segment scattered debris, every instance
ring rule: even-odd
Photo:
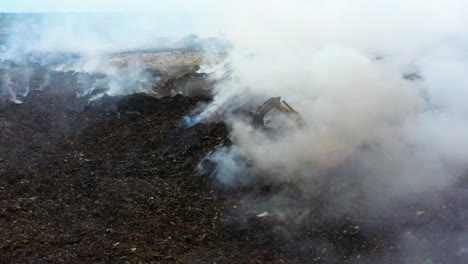
[[[262,218],[271,215],[266,211],[262,213],[257,215],[258,218]]]
[[[101,263],[101,262],[128,262],[128,263],[354,263],[356,259],[381,259],[382,263],[411,263],[423,259],[427,263],[451,263],[443,260],[465,260],[467,251],[461,251],[452,241],[463,241],[463,231],[468,227],[463,220],[467,200],[448,195],[436,197],[446,205],[428,213],[417,208],[425,208],[419,204],[405,211],[391,210],[372,213],[357,205],[352,208],[359,219],[349,219],[345,214],[319,221],[329,205],[320,206],[324,201],[314,195],[311,203],[321,210],[312,211],[306,218],[296,211],[298,224],[283,223],[280,214],[271,214],[267,209],[272,207],[250,208],[246,199],[263,199],[294,187],[295,183],[271,184],[260,181],[242,188],[223,189],[212,175],[214,166],[207,166],[202,176],[196,168],[207,154],[221,146],[230,144],[227,126],[221,122],[197,123],[190,126],[182,126],[184,116],[189,116],[197,105],[211,99],[205,96],[188,97],[180,95],[157,98],[146,94],[107,96],[90,105],[86,96],[77,98],[78,85],[76,73],[58,72],[50,76],[50,83],[43,91],[32,89],[20,106],[0,100],[0,263]],[[428,254],[412,262],[394,252],[407,249],[399,243],[401,233],[411,228],[410,237],[425,241],[419,245]],[[171,88],[198,76],[186,75],[184,81],[174,80],[167,86]],[[436,253],[431,249],[431,242],[439,245]],[[431,236],[433,230],[448,230]],[[304,204],[304,208],[311,208],[311,204]],[[377,225],[384,218],[385,225]]]

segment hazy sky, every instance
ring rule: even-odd
[[[162,0],[0,0],[0,11],[5,12],[133,12],[176,13],[203,13],[218,7],[221,1],[207,0],[199,0],[195,1],[185,0],[172,0],[168,1]]]

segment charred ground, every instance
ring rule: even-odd
[[[271,185],[259,182],[247,187],[225,190],[210,174],[198,175],[197,166],[204,157],[219,146],[230,145],[227,126],[222,123],[200,124],[190,127],[182,126],[182,118],[193,110],[199,102],[206,102],[210,98],[175,96],[158,98],[144,94],[111,97],[105,96],[91,104],[84,98],[77,98],[77,75],[70,73],[57,73],[52,76],[50,84],[42,91],[35,89],[18,104],[2,101],[0,107],[0,263],[360,263],[365,262],[378,263],[463,263],[464,253],[459,254],[453,240],[463,241],[462,234],[466,229],[464,196],[433,194],[447,206],[439,208],[422,208],[417,204],[408,205],[404,210],[390,208],[385,216],[369,212],[358,206],[352,209],[358,212],[363,209],[363,216],[351,218],[344,215],[328,221],[317,221],[327,205],[316,196],[306,200],[298,196],[294,205],[315,210],[301,225],[287,224],[273,217],[259,217],[249,201],[257,201],[276,193],[289,192],[289,201],[294,201],[295,187],[288,184]],[[406,231],[414,233],[418,258],[398,253],[404,248],[413,248],[400,242],[399,235]],[[163,87],[176,85],[181,81],[169,80]],[[387,223],[379,224],[385,218]]]

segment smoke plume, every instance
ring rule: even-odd
[[[457,198],[466,197],[466,186],[458,186],[466,178],[468,135],[468,73],[468,56],[466,46],[468,42],[468,3],[463,0],[430,1],[416,0],[377,1],[365,0],[347,1],[341,0],[241,1],[229,3],[203,1],[197,9],[204,11],[188,16],[106,14],[108,15],[72,14],[34,17],[14,23],[5,45],[0,46],[0,60],[18,65],[33,63],[59,70],[103,74],[107,77],[86,84],[89,94],[104,87],[113,95],[144,91],[148,85],[157,81],[141,72],[139,64],[131,63],[122,70],[109,63],[109,53],[174,46],[173,39],[199,32],[217,34],[219,29],[232,47],[223,65],[200,67],[218,81],[213,91],[214,100],[201,109],[195,118],[186,120],[189,125],[223,115],[230,129],[232,145],[223,147],[206,157],[217,165],[214,172],[218,180],[229,187],[247,186],[257,181],[288,186],[284,190],[249,205],[260,215],[273,215],[292,227],[301,226],[306,220],[321,223],[344,216],[358,219],[371,229],[388,221],[388,211],[413,210],[410,203],[437,209],[443,205],[441,194],[450,193]],[[266,128],[255,128],[244,115],[238,115],[239,109],[251,110],[273,96],[281,96],[300,113],[307,125],[299,128],[289,117],[273,111],[266,116]],[[15,67],[7,67],[3,74],[2,92],[14,100],[29,93],[29,81],[17,84]],[[445,233],[458,253],[462,257],[466,256],[466,230]],[[411,244],[422,236],[416,229],[398,235],[404,243]],[[400,254],[412,256],[420,251],[436,249],[438,245],[430,244],[425,248],[418,248]],[[21,68],[21,80],[28,80],[34,69]],[[450,220],[459,223],[464,220],[468,209]],[[443,226],[434,226],[437,233],[446,232]],[[320,217],[312,218],[319,210]],[[379,262],[369,258],[370,263]]]
[[[400,210],[414,203],[437,207],[442,203],[428,198],[441,191],[457,193],[464,192],[457,186],[466,174],[468,137],[467,108],[468,79],[467,75],[468,7],[465,1],[400,1],[382,2],[362,0],[351,1],[336,1],[238,2],[226,7],[226,36],[232,43],[234,48],[226,60],[229,78],[221,78],[214,91],[214,100],[198,117],[203,121],[224,112],[231,131],[232,146],[220,149],[206,157],[216,163],[215,176],[228,186],[246,185],[260,179],[273,184],[287,183],[294,190],[274,194],[268,202],[262,201],[256,205],[259,214],[265,209],[287,222],[300,224],[302,218],[309,220],[313,212],[317,210],[318,197],[328,205],[318,222],[342,215],[357,217],[356,206],[368,212],[380,212],[382,225],[386,220],[383,212],[390,209]],[[246,118],[233,114],[240,108],[254,108],[273,96],[281,96],[300,113],[307,123],[307,128],[299,128],[288,118],[273,111],[267,115],[266,129],[255,128]],[[226,76],[226,68],[219,68],[216,76]],[[463,239],[459,239],[455,246],[465,250]],[[297,200],[297,191],[302,198]]]

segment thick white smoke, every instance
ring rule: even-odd
[[[468,3],[462,0],[440,1],[367,1],[333,1],[237,1],[226,8],[226,36],[232,43],[234,48],[226,60],[229,78],[222,78],[215,89],[213,102],[199,115],[202,120],[224,112],[231,131],[232,146],[222,148],[207,157],[217,165],[214,172],[219,180],[228,186],[246,185],[258,180],[287,187],[269,197],[256,198],[246,207],[245,212],[255,212],[260,216],[266,212],[290,226],[300,226],[312,222],[319,224],[343,217],[379,227],[397,225],[408,215],[395,218],[396,212],[408,210],[414,215],[414,204],[436,210],[445,206],[439,197],[441,193],[450,193],[462,200],[466,191],[457,185],[467,173],[468,119],[468,74]],[[454,252],[466,252],[466,232],[451,232],[445,227],[426,226],[423,233],[416,228],[403,234],[395,234],[405,248],[389,257],[394,260],[397,254],[411,262],[440,247],[436,242],[430,242],[418,249],[414,248],[415,240],[446,237]],[[292,121],[274,111],[267,116],[267,129],[256,129],[244,118],[228,114],[240,108],[253,109],[272,96],[282,96],[306,121],[307,127],[302,129],[294,126]],[[356,263],[383,263],[379,256]],[[216,76],[226,76],[226,68],[219,68]],[[461,216],[449,220],[453,223],[460,223],[465,218]],[[467,214],[462,205],[460,215]],[[456,253],[455,259],[467,253]],[[435,234],[427,236],[427,229]]]
[[[281,115],[269,122],[277,133],[255,129],[248,123],[235,117],[229,118],[235,150],[223,150],[212,155],[218,164],[217,175],[223,182],[236,183],[235,178],[244,175],[231,168],[244,168],[240,155],[272,181],[309,181],[326,176],[332,169],[351,168],[362,176],[361,186],[368,197],[383,202],[402,196],[445,188],[451,185],[466,168],[467,155],[464,150],[468,143],[468,124],[466,120],[467,79],[468,59],[465,46],[468,40],[468,4],[464,1],[336,1],[242,2],[226,6],[227,27],[226,35],[235,47],[227,59],[231,72],[230,78],[222,80],[216,87],[214,101],[201,115],[202,119],[219,112],[260,103],[273,96],[281,96],[303,116],[309,126],[304,129],[293,129]],[[403,78],[410,74],[423,78]]]
[[[78,64],[85,72],[103,71],[113,77],[109,82],[117,93],[125,87],[138,88],[139,79],[131,69],[123,76],[104,62],[107,53],[167,44],[160,37],[180,37],[192,33],[221,31],[234,47],[226,59],[226,67],[217,67],[212,75],[221,79],[215,87],[213,100],[199,116],[201,120],[223,112],[230,127],[232,145],[210,154],[209,158],[217,163],[216,175],[225,185],[246,184],[258,177],[270,182],[292,184],[311,208],[297,212],[288,194],[281,194],[264,203],[271,204],[270,212],[287,221],[299,214],[302,218],[294,219],[295,223],[307,218],[314,209],[310,198],[320,196],[329,206],[323,217],[339,214],[351,213],[357,200],[376,211],[399,199],[422,196],[421,202],[430,192],[453,187],[460,176],[466,172],[468,137],[468,74],[468,2],[464,0],[405,0],[383,1],[361,0],[333,0],[249,1],[242,0],[233,2],[204,1],[196,9],[205,11],[190,17],[161,17],[157,15],[53,16],[34,23],[19,23],[2,53],[5,59],[19,58],[32,52],[57,52],[78,53],[82,59]],[[285,116],[269,113],[266,130],[255,128],[246,120],[230,114],[239,108],[253,108],[273,96],[281,96],[300,113],[307,123],[307,128],[298,128]]]

